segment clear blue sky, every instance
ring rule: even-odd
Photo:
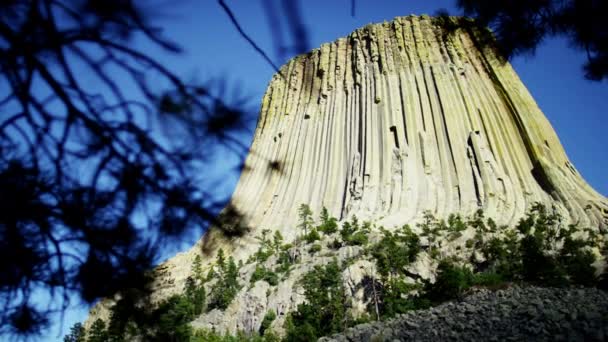
[[[605,171],[608,167],[608,120],[608,82],[599,83],[587,81],[583,78],[581,67],[585,57],[582,53],[568,48],[567,42],[560,40],[551,40],[544,43],[533,57],[519,57],[511,61],[520,77],[556,130],[568,155],[581,174],[593,187],[604,195],[608,195],[608,183]],[[230,23],[226,15],[214,0],[152,0],[154,20],[164,31],[167,37],[175,41],[183,47],[184,53],[180,55],[167,55],[141,45],[179,74],[187,78],[194,77],[202,81],[210,77],[228,78],[244,92],[251,96],[253,108],[257,108],[263,92],[274,71],[245,41]],[[299,2],[311,49],[323,43],[332,41],[368,23],[387,21],[395,17],[413,14],[432,14],[440,8],[447,8],[452,13],[458,13],[453,7],[455,0],[356,0],[356,16],[351,18],[350,9],[351,0],[308,0]],[[287,56],[280,60],[275,52],[272,33],[265,14],[262,0],[227,0],[247,33],[280,65],[286,61]],[[230,196],[239,175],[227,171],[235,164],[234,160],[218,161],[212,174],[225,180],[216,190]],[[63,323],[64,333],[73,323],[85,320],[88,308],[74,306],[66,314]],[[61,340],[58,322],[43,340],[48,341]],[[242,137],[246,144],[250,143],[255,123],[253,119],[249,134]],[[193,243],[196,237],[183,245],[184,250]]]

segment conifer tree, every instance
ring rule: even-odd
[[[298,227],[304,231],[304,235],[307,235],[307,230],[313,225],[312,212],[310,208],[307,204],[301,204],[298,210],[299,216],[300,221]]]
[[[93,324],[88,334],[87,342],[107,342],[109,339],[109,335],[107,331],[105,322],[101,319],[97,319]]]
[[[64,342],[85,342],[86,340],[86,332],[84,328],[81,323],[76,323],[71,327],[70,332],[69,334],[64,337]]]

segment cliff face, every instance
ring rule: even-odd
[[[516,222],[531,204],[537,202],[556,207],[566,220],[585,226],[606,227],[608,218],[608,202],[584,181],[568,159],[553,129],[511,67],[491,49],[481,47],[474,33],[462,29],[449,33],[436,24],[436,20],[425,16],[397,18],[389,23],[367,26],[305,55],[294,58],[274,76],[263,99],[259,122],[247,162],[231,203],[244,217],[243,224],[253,229],[293,227],[298,205],[307,202],[316,212],[324,205],[333,215],[342,219],[353,215],[398,224],[411,222],[428,210],[441,217],[451,213],[470,214],[481,208],[487,215],[504,224]],[[294,229],[284,229],[285,235],[294,237]]]
[[[165,298],[170,294],[181,291],[194,257],[203,251],[204,267],[212,264],[214,251],[221,247],[237,260],[245,261],[260,247],[257,238],[262,229],[279,230],[289,243],[302,233],[296,228],[300,203],[307,203],[317,214],[324,206],[341,221],[355,216],[390,228],[418,222],[427,210],[441,219],[454,212],[466,217],[480,209],[500,225],[516,223],[534,203],[539,202],[559,213],[565,221],[605,232],[608,227],[608,201],[585,182],[568,159],[553,129],[511,67],[493,49],[480,45],[477,32],[461,28],[449,33],[432,17],[399,17],[391,22],[367,26],[307,54],[294,58],[274,76],[263,99],[255,136],[242,174],[229,206],[224,213],[224,227],[214,228],[191,250],[169,260],[157,269],[156,298]],[[271,308],[280,315],[273,326],[280,328],[286,314],[303,301],[303,295],[293,289],[299,277],[314,265],[325,263],[331,258],[301,255],[300,264],[274,288],[265,282],[257,282],[249,289],[245,286],[225,311],[214,310],[196,319],[193,326],[232,331],[239,329],[257,332],[264,313]],[[345,281],[354,288],[366,272],[373,272],[373,263],[363,260],[348,268]],[[421,256],[411,272],[428,279],[432,261]],[[339,260],[356,257],[362,251],[350,246],[336,252]],[[247,282],[256,265],[246,264],[241,270],[242,281]],[[108,302],[95,308],[91,317],[106,317]],[[229,238],[221,232],[233,232]]]

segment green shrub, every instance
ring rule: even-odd
[[[433,303],[439,303],[448,300],[460,297],[473,283],[473,274],[468,268],[454,264],[452,261],[444,260],[438,265],[436,281],[432,284],[427,285],[425,292],[426,297]]]
[[[412,232],[408,225],[393,233],[382,228],[381,229],[383,236],[381,240],[370,248],[370,254],[376,259],[376,263],[379,273],[384,277],[401,274],[404,272],[406,266],[413,262],[416,258],[421,249],[417,235]]]
[[[319,244],[314,244],[310,247],[309,252],[312,254],[316,253],[322,250],[322,246]]]
[[[205,306],[206,296],[206,292],[203,283],[199,282],[199,284],[193,277],[188,277],[186,281],[185,291],[184,295],[193,305],[193,314],[196,316],[200,315],[203,311]]]
[[[328,245],[329,247],[336,250],[341,248],[343,245],[343,244],[340,240],[336,238]]]
[[[335,258],[333,261],[324,266],[316,265],[313,270],[304,275],[300,282],[306,298],[306,302],[298,305],[297,310],[291,313],[286,322],[286,328],[287,332],[286,341],[313,341],[320,337],[341,331],[348,325],[349,320],[347,300],[339,266]]]
[[[349,245],[358,246],[362,246],[367,245],[368,241],[368,232],[366,231],[359,231],[355,233],[346,241]]]
[[[277,252],[281,251],[284,245],[283,246],[283,241],[284,239],[279,230],[275,231],[273,237],[272,248]]]
[[[308,234],[304,236],[304,240],[308,243],[312,243],[321,239],[321,238],[317,230],[318,229],[312,228]]]
[[[539,237],[539,234],[525,236],[520,242],[520,248],[522,264],[522,276],[524,280],[541,284],[553,286],[560,286],[565,285],[566,281],[565,277],[565,273],[554,258],[547,254],[544,249],[543,242]]]
[[[184,295],[193,303],[194,309],[194,315],[196,316],[200,315],[203,311],[206,304],[206,293],[204,285],[205,283],[205,277],[203,276],[201,255],[197,255],[194,260],[191,269],[191,276],[187,278],[186,282],[185,291]]]
[[[425,211],[423,217],[423,222],[418,224],[417,225],[422,232],[421,235],[427,237],[430,244],[433,244],[437,238],[440,234],[440,230],[444,227],[438,222],[430,211]]]
[[[86,340],[86,332],[82,324],[80,323],[76,323],[70,328],[70,332],[68,335],[64,336],[64,342],[85,342]]]
[[[152,314],[154,325],[153,325],[155,333],[151,340],[158,341],[188,341],[192,334],[192,329],[189,323],[195,318],[194,311],[194,306],[189,299],[184,296],[174,295],[159,305],[159,306]]]
[[[450,214],[448,218],[448,229],[446,229],[450,232],[461,232],[465,230],[466,230],[467,226],[463,220],[462,219],[460,215],[454,214]]]
[[[475,213],[472,218],[471,217],[467,223],[467,224],[472,227],[477,231],[483,233],[483,232],[487,232],[488,230],[484,221],[484,216],[483,211],[482,209],[478,209]]]
[[[106,329],[106,325],[104,321],[100,319],[97,319],[92,325],[88,332],[88,335],[87,342],[105,342],[109,340],[109,335]]]
[[[353,223],[346,221],[342,224],[342,228],[340,230],[340,235],[344,243],[348,243],[347,242],[355,232],[359,229],[358,222],[357,218],[353,215],[352,222]]]
[[[253,255],[251,259],[252,262],[264,262],[268,260],[274,253],[273,250],[264,248],[259,248]]]
[[[310,229],[314,223],[312,216],[312,212],[310,208],[307,204],[301,204],[298,209],[299,220],[298,227],[299,228],[304,231],[303,232],[305,237],[308,233],[308,229]]]
[[[278,284],[278,277],[276,273],[262,266],[258,265],[252,275],[250,281],[252,284],[260,280],[263,280],[270,284],[270,285],[275,286]]]
[[[274,310],[269,310],[265,315],[262,321],[259,331],[260,335],[265,335],[265,333],[270,327],[272,323],[276,318],[276,314]]]
[[[498,229],[498,228],[495,222],[492,218],[488,218],[487,221],[487,228],[489,232],[493,233],[497,231]]]
[[[396,277],[385,280],[380,291],[381,295],[379,306],[380,314],[383,318],[389,318],[402,313],[413,310],[422,309],[428,307],[428,303],[416,297],[410,298],[408,295],[411,291],[417,289],[418,285],[407,283],[402,279],[397,277]],[[375,304],[373,300],[371,301],[370,306]]]
[[[324,206],[323,208],[320,215],[320,219],[321,223],[317,228],[318,230],[327,235],[332,234],[338,231],[338,228],[337,219],[333,217],[330,217],[328,212],[326,208]]]
[[[474,273],[472,280],[472,285],[481,286],[492,288],[500,285],[505,283],[505,279],[501,274],[490,272],[482,272],[480,273]]]
[[[284,250],[279,253],[277,260],[277,266],[276,266],[274,271],[278,273],[285,274],[289,274],[291,267],[292,262],[288,251]]]
[[[508,233],[503,239],[495,238],[490,239],[485,244],[481,246],[481,251],[486,259],[485,266],[484,268],[490,272],[499,274],[505,279],[519,279],[522,272],[521,250],[519,246],[519,241],[514,232]]]
[[[210,310],[217,308],[223,311],[230,304],[240,289],[241,288],[238,282],[238,269],[232,257],[231,256],[226,263],[223,252],[221,249],[218,253],[217,262],[216,260],[217,268],[216,275],[217,281],[210,290],[208,307]]]
[[[597,283],[597,279],[595,275],[595,270],[592,265],[595,261],[595,257],[591,251],[584,249],[588,244],[584,241],[580,239],[576,240],[569,237],[565,239],[565,240],[559,256],[560,263],[564,268],[570,282],[581,285],[588,286],[592,286]]]
[[[342,239],[342,245],[366,245],[368,242],[368,235],[371,229],[371,223],[365,221],[361,227],[356,216],[353,216],[350,222],[344,222],[340,231],[340,235]]]

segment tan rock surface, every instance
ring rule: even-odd
[[[239,219],[230,219],[223,229],[236,230],[244,226],[250,231],[239,237],[226,238],[215,227],[188,252],[180,254],[160,266],[165,273],[157,279],[157,297],[162,298],[181,289],[195,255],[204,250],[208,263],[219,245],[237,260],[246,260],[259,246],[254,238],[262,229],[279,230],[289,242],[297,236],[297,206],[307,202],[316,214],[325,206],[333,216],[343,220],[355,216],[391,227],[419,221],[426,210],[441,218],[455,212],[467,217],[480,209],[500,225],[516,223],[534,203],[539,202],[558,211],[566,221],[607,232],[608,226],[608,200],[590,187],[572,165],[552,127],[510,65],[489,48],[481,48],[474,32],[462,28],[448,35],[432,18],[410,16],[358,29],[349,35],[291,60],[273,77],[263,98],[255,136],[242,174],[227,210],[239,212]],[[256,329],[267,309],[277,310],[280,316],[273,326],[278,326],[285,314],[304,299],[290,288],[305,270],[297,269],[266,298],[267,288],[257,284],[249,293],[245,287],[225,313],[210,313],[195,320],[194,326],[211,326],[221,330]],[[429,278],[422,259],[417,271]],[[354,266],[352,278],[365,274]],[[247,282],[249,270],[243,273],[242,281]],[[311,263],[326,262],[320,257]]]

